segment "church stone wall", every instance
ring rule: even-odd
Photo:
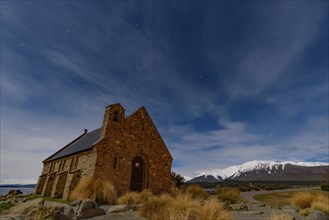
[[[58,159],[53,161],[45,162],[43,167],[42,174],[39,178],[36,191],[37,194],[41,194],[45,196],[60,197],[67,199],[69,195],[69,189],[73,190],[71,182],[73,178],[75,181],[77,176],[76,174],[79,173],[79,179],[85,176],[93,174],[95,168],[96,158],[96,152],[93,150],[90,150],[82,152],[76,154]],[[76,186],[76,182],[72,183]],[[76,161],[76,165],[74,164]]]
[[[144,165],[142,189],[148,188],[155,193],[158,193],[169,190],[171,185],[171,168],[172,158],[161,137],[145,108],[143,107],[125,119],[125,111],[119,103],[106,108],[100,140],[89,150],[51,161],[45,161],[41,175],[36,189],[36,193],[46,196],[69,198],[71,192],[82,178],[90,175],[109,178],[115,186],[119,196],[126,192],[131,190],[131,180],[133,162],[136,157],[141,157]]]
[[[169,190],[171,185],[170,172],[171,174],[171,165],[172,159],[162,139],[148,114],[144,108],[129,117],[120,125],[113,124],[121,122],[116,122],[106,123],[111,127],[116,129],[111,130],[111,133],[105,137],[95,146],[99,152],[96,164],[95,175],[105,176],[110,178],[115,186],[119,195],[120,195],[130,190],[132,166],[132,162],[136,156],[140,156],[143,158],[144,164],[143,188],[149,188],[155,193]],[[116,170],[114,165],[115,156],[118,160],[118,166]]]

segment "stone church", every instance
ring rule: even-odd
[[[171,165],[173,159],[146,109],[142,107],[129,116],[125,117],[125,109],[119,104],[113,104],[105,108],[104,117],[102,127],[89,132],[85,129],[84,133],[43,161],[43,169],[38,181],[35,193],[41,195],[67,199],[72,191],[83,177],[92,175],[95,178],[100,177],[109,177],[117,190],[118,196],[128,191],[140,191],[147,188],[157,193],[169,190],[171,183]]]

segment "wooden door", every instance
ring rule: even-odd
[[[139,157],[135,157],[132,164],[131,182],[131,191],[142,191],[143,187],[144,171],[144,163],[142,158],[138,156]]]

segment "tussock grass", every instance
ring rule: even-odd
[[[115,188],[109,179],[107,179],[103,177],[96,178],[92,176],[90,176],[82,178],[76,187],[72,192],[70,196],[70,200],[85,199],[90,199],[102,204],[106,203],[107,204],[115,204],[117,200],[116,192]]]
[[[294,195],[291,200],[292,205],[296,206],[302,209],[305,209],[311,207],[311,205],[314,199],[314,194],[307,192],[301,192]]]
[[[320,202],[321,201],[316,201],[312,203],[311,208],[311,209],[316,210],[322,211],[323,212],[329,215],[329,203],[324,201]]]
[[[323,194],[307,192],[299,192],[301,193],[296,193],[291,199],[291,204],[298,207],[302,209],[300,212],[301,213],[305,212],[306,214],[306,210],[309,209],[318,210],[326,213],[329,214],[329,194]]]
[[[163,194],[159,196],[155,196],[151,197],[148,201],[146,201],[139,211],[141,216],[145,217],[151,220],[203,220],[231,220],[232,216],[228,212],[224,210],[223,205],[216,200],[209,200],[205,201],[195,200],[192,198],[191,194],[187,193],[188,194],[180,194],[175,197],[168,194]]]
[[[230,187],[222,187],[216,190],[217,199],[218,199],[224,202],[228,201],[229,202],[233,204],[238,202],[240,199],[240,190],[238,188]]]
[[[175,197],[175,196],[180,195],[184,192],[183,191],[177,187],[175,186],[173,187],[171,187],[169,193],[171,195]]]
[[[139,193],[137,198],[138,200],[138,204],[141,203],[143,203],[149,200],[149,197],[150,199],[153,195],[152,191],[148,189],[144,189],[143,191]]]
[[[118,198],[118,202],[119,204],[123,204],[132,205],[138,203],[136,202],[137,200],[137,193],[135,192],[126,192],[125,194]]]
[[[128,192],[123,195],[120,198],[119,196],[118,203],[121,204],[125,204],[129,205],[140,204],[145,202],[149,200],[153,195],[153,193],[148,189],[144,189],[143,191],[139,193],[135,192]]]
[[[204,200],[208,198],[208,193],[201,187],[197,185],[191,185],[187,187],[186,192],[186,193],[190,195],[193,199]]]
[[[233,219],[231,215],[226,211],[224,209],[223,204],[217,201],[212,199],[205,202],[199,211],[198,220],[229,220]]]
[[[299,210],[299,214],[303,216],[308,216],[310,214],[311,210],[310,208],[307,208]]]
[[[270,220],[294,220],[294,217],[288,214],[284,213],[272,212],[271,217],[270,215]]]
[[[174,199],[168,194],[162,194],[158,197],[154,196],[150,198],[149,199],[149,200],[144,203],[139,212],[140,212],[141,216],[148,218],[154,217],[155,215],[159,215],[159,213],[163,213],[162,209],[169,206],[170,202]]]

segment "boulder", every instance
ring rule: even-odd
[[[42,198],[38,198],[24,203],[21,203],[9,209],[2,212],[3,215],[10,214],[26,214],[32,210],[34,208],[44,204],[44,200]]]
[[[243,203],[239,204],[231,204],[226,207],[230,210],[237,211],[248,211],[249,209],[248,205],[247,205]]]
[[[104,209],[98,208],[98,205],[92,200],[87,199],[85,200],[78,200],[71,203],[72,208],[73,207],[78,219],[84,219],[102,215],[104,215],[106,214]]]
[[[86,219],[98,216],[105,215],[106,213],[104,209],[100,208],[97,208],[93,209],[85,209],[81,210],[81,211],[77,217],[77,219]]]
[[[115,205],[109,208],[107,212],[110,213],[115,213],[127,211],[131,208],[129,206],[124,204],[123,205],[119,204],[121,205]]]
[[[316,210],[312,210],[310,214],[307,216],[306,220],[327,220],[329,219],[329,215],[323,212]]]
[[[9,197],[22,194],[24,193],[20,190],[10,190],[5,196],[5,197]]]

